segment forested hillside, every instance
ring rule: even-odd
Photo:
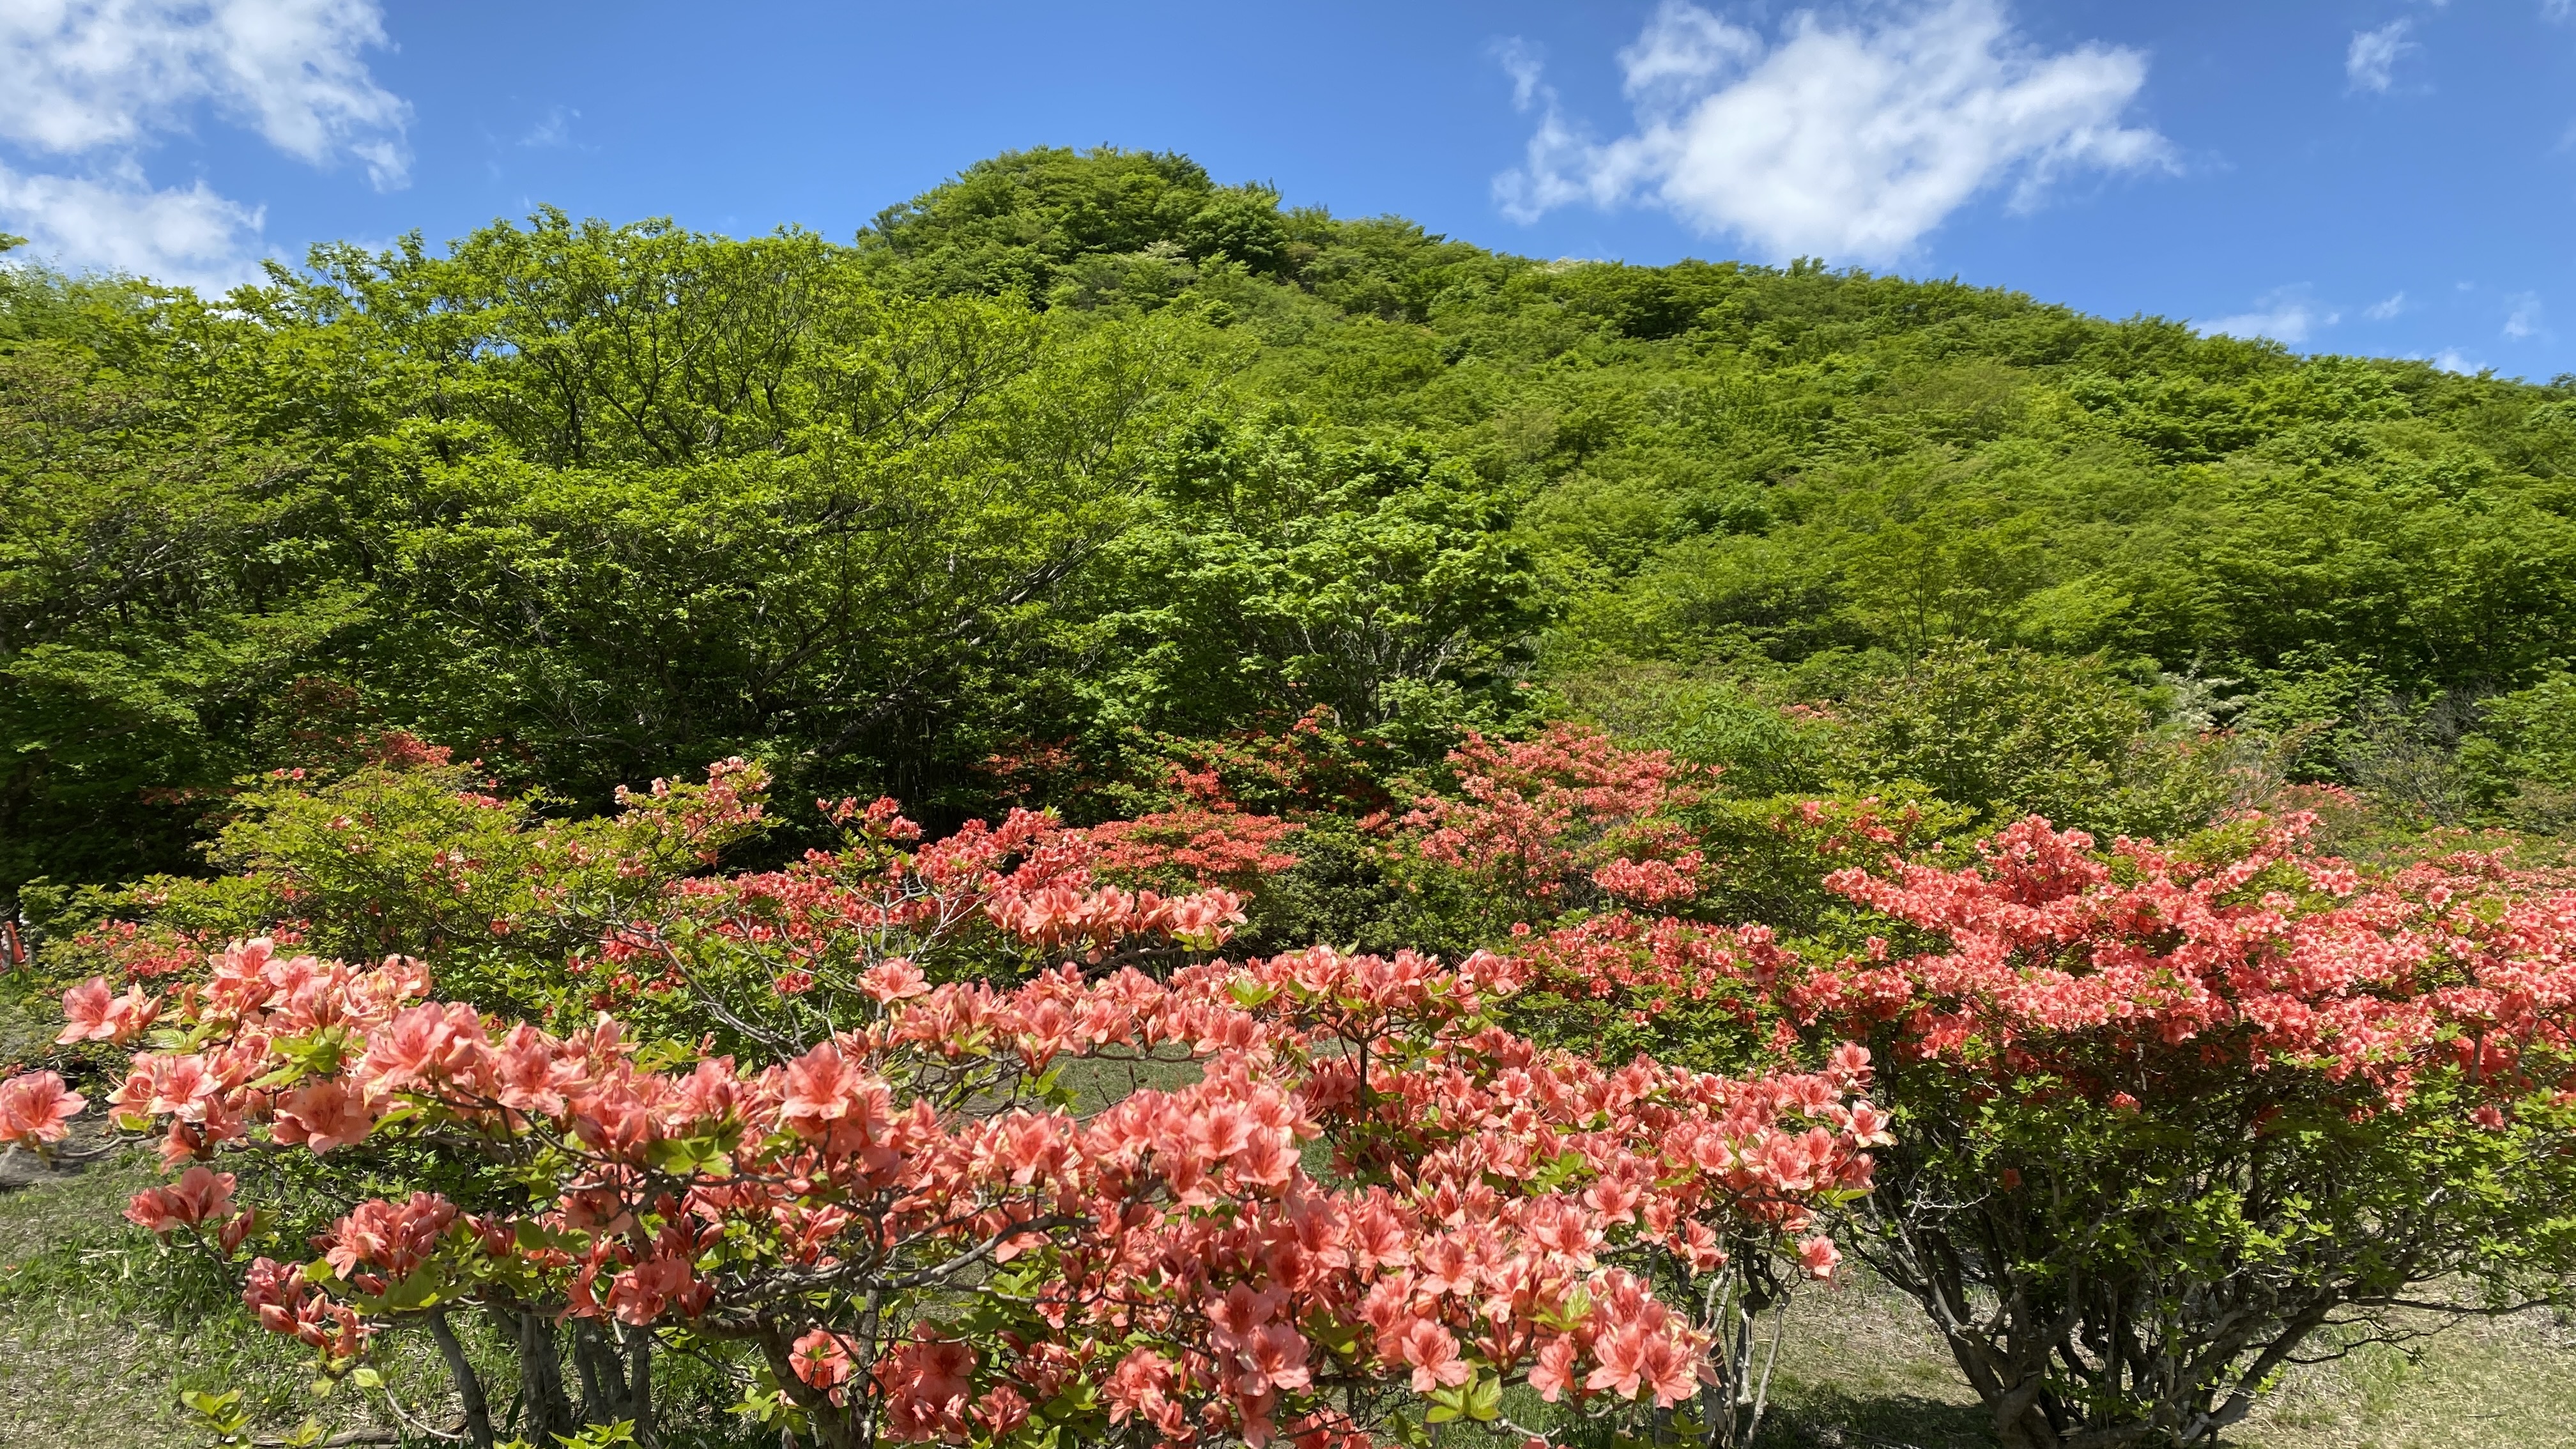
[[[771,760],[798,795],[880,788],[953,811],[990,806],[996,756],[1081,759],[1094,777],[1146,732],[1207,737],[1329,705],[1346,728],[1418,761],[1470,724],[1501,725],[1573,703],[1714,752],[1787,748],[1742,737],[1741,703],[1844,700],[1956,640],[2085,660],[2161,719],[2278,741],[2295,776],[2372,787],[2422,818],[2556,823],[2576,773],[2565,670],[2576,589],[2576,387],[2446,375],[2418,362],[2297,356],[2155,319],[2100,321],[2008,292],[1819,268],[1530,261],[1435,237],[1398,218],[1338,219],[1162,154],[1034,152],[987,160],[841,244],[796,231],[745,240],[539,214],[442,248],[318,249],[310,267],[220,302],[122,280],[0,273],[0,717],[0,893],[171,869],[230,783],[370,724],[407,726],[577,802],[736,752]]]

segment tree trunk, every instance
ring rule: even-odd
[[[609,1424],[633,1418],[627,1409],[629,1388],[624,1357],[597,1320],[576,1318],[572,1323],[575,1366],[583,1389],[579,1420],[586,1425]]]
[[[543,1314],[528,1310],[507,1310],[495,1305],[491,1310],[495,1324],[516,1349],[520,1375],[519,1405],[511,1431],[532,1445],[547,1446],[576,1432],[580,1421],[563,1383],[560,1346],[551,1322]]]
[[[656,1444],[650,1390],[654,1333],[649,1327],[635,1327],[620,1330],[628,1345],[627,1388],[624,1405],[626,1416],[633,1424],[637,1442],[649,1449]]]
[[[428,1314],[428,1326],[460,1395],[467,1436],[476,1449],[495,1449],[496,1441],[482,1384],[454,1333],[443,1308]]]
[[[594,1319],[575,1319],[572,1323],[575,1366],[581,1382],[583,1398],[579,1422],[592,1425],[626,1422],[634,1426],[637,1442],[650,1447],[655,1441],[650,1390],[653,1335],[649,1329],[634,1328]]]

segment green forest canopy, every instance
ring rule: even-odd
[[[1032,789],[1067,808],[1165,742],[1281,725],[1315,708],[1391,767],[1430,761],[1465,727],[1510,728],[1574,707],[1727,764],[1766,788],[1898,774],[1994,806],[2052,798],[1994,761],[2072,748],[2032,721],[2083,718],[2074,735],[2234,728],[2294,776],[2373,789],[2424,820],[2565,821],[2576,771],[2576,383],[2456,376],[2415,360],[2307,357],[2149,317],[2107,322],[2008,291],[1795,264],[1536,262],[1441,238],[1397,217],[1339,219],[1167,154],[1033,150],[987,159],[839,244],[796,229],[745,240],[542,213],[433,249],[331,247],[219,302],[136,280],[0,267],[0,894],[174,870],[236,779],[319,761],[369,730],[400,725],[588,809],[615,787],[740,753],[770,761],[789,799],[885,789],[952,817]],[[1803,700],[1879,746],[1795,739],[1776,706]],[[1979,765],[1921,740],[1966,728],[1993,745]]]

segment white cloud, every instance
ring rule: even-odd
[[[574,145],[571,135],[571,123],[579,118],[581,113],[577,110],[558,105],[551,108],[542,119],[521,137],[518,144],[523,147],[545,149],[570,147]]]
[[[2394,65],[2404,52],[2419,48],[2405,38],[2412,28],[2412,19],[2401,18],[2374,30],[2355,32],[2347,48],[2346,67],[2348,81],[2354,89],[2385,93],[2392,87]]]
[[[0,165],[0,221],[29,235],[35,254],[76,264],[148,276],[159,281],[219,291],[255,276],[263,214],[217,195],[200,180],[186,188],[153,189],[130,167],[108,180],[47,175],[23,175]]]
[[[2405,311],[2406,295],[2402,290],[2387,298],[2364,309],[2362,314],[2367,320],[2378,321],[2390,320]]]
[[[380,191],[407,183],[409,105],[376,83],[361,53],[388,44],[377,0],[0,0],[0,139],[26,151],[79,158],[70,174],[33,174],[0,162],[0,225],[27,233],[58,264],[145,274],[158,280],[218,289],[257,274],[264,209],[225,198],[202,181],[157,189],[147,180],[138,156],[154,139],[190,127],[200,107],[254,132],[280,151],[318,167],[356,161]]]
[[[2316,329],[2333,326],[2341,319],[2338,312],[2322,309],[2297,288],[2286,288],[2264,295],[2252,311],[2193,323],[2204,336],[2224,335],[2243,339],[2268,338],[2291,346],[2305,342]]]
[[[387,42],[375,0],[0,0],[0,136],[35,149],[67,155],[138,146],[152,133],[184,126],[191,106],[210,101],[219,113],[256,131],[278,149],[314,165],[345,157],[359,161],[379,188],[399,187],[408,178],[407,103],[376,84],[359,53]]]
[[[2485,365],[2466,357],[2456,349],[2445,348],[2428,360],[2439,370],[2452,374],[2473,375],[2486,370]]]
[[[2534,336],[2543,330],[2543,303],[2535,293],[2524,292],[2510,298],[2512,309],[2502,327],[2502,335],[2508,339],[2519,340]]]
[[[1840,19],[1798,11],[1772,41],[1681,0],[1668,0],[1620,58],[1638,129],[1607,144],[1591,144],[1569,126],[1526,50],[1505,55],[1523,105],[1545,102],[1524,168],[1496,178],[1495,195],[1505,213],[1525,222],[1567,203],[1614,206],[1637,195],[1652,199],[1703,232],[1733,232],[1774,258],[1810,253],[1868,262],[1896,259],[1975,194],[2010,181],[2015,206],[2032,206],[2053,178],[2083,168],[2119,171],[2171,166],[2170,147],[2155,131],[2120,124],[2144,83],[2146,58],[2132,49],[2088,45],[2053,56],[2036,52],[2011,29],[1997,0],[1905,0]]]
[[[1685,110],[1701,95],[1709,79],[1753,64],[1763,57],[1765,46],[1753,31],[1728,24],[1706,11],[1685,3],[1667,3],[1657,12],[1633,44],[1619,52],[1626,94],[1643,106],[1658,113]]]
[[[1517,111],[1527,111],[1542,94],[1548,96],[1552,102],[1553,93],[1542,86],[1543,56],[1539,49],[1515,37],[1499,42],[1494,51],[1497,61],[1514,83],[1513,107]]]

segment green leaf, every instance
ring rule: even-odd
[[[731,1171],[731,1160],[719,1137],[711,1135],[664,1139],[654,1142],[648,1150],[648,1157],[654,1167],[663,1172],[679,1175],[703,1173],[720,1176]]]
[[[393,1313],[422,1310],[443,1301],[449,1280],[446,1264],[433,1260],[417,1269],[373,1300],[372,1306],[379,1311]]]
[[[1360,1332],[1357,1325],[1341,1323],[1324,1314],[1318,1313],[1308,1317],[1304,1324],[1305,1335],[1337,1356],[1348,1356],[1356,1352],[1359,1344]]]
[[[696,1052],[690,1044],[682,1041],[663,1039],[648,1044],[636,1051],[635,1062],[639,1068],[657,1073],[669,1071],[696,1060]]]
[[[1434,1406],[1425,1414],[1426,1422],[1433,1424],[1450,1422],[1469,1415],[1468,1399],[1473,1385],[1435,1389],[1428,1396]]]
[[[1540,1311],[1535,1317],[1541,1325],[1562,1332],[1571,1332],[1588,1316],[1591,1305],[1588,1290],[1578,1285],[1567,1297],[1562,1310],[1548,1309]]]

